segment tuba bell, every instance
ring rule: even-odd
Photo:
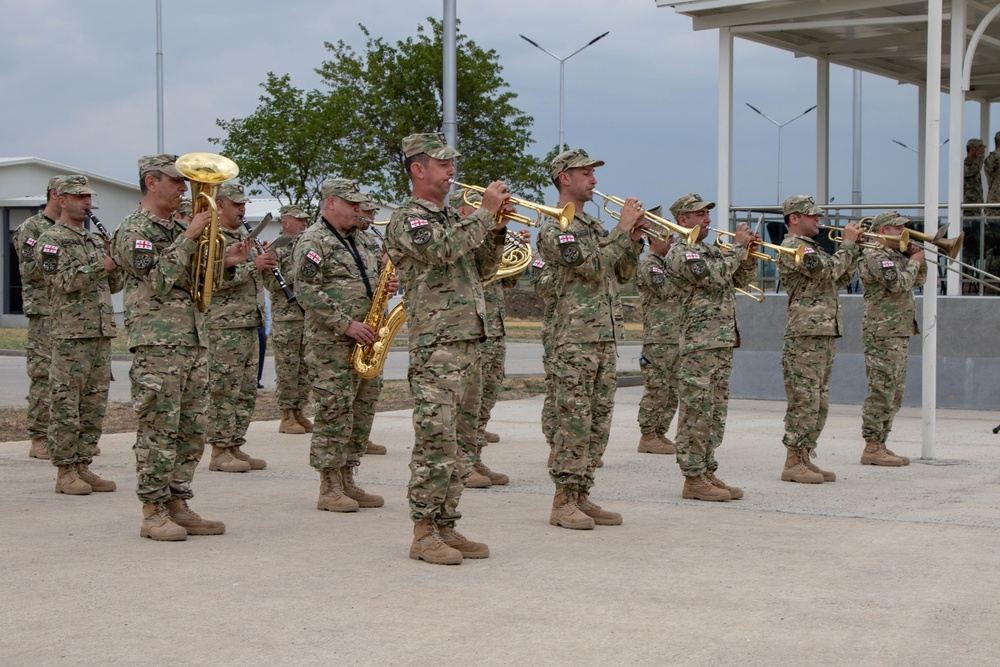
[[[221,285],[226,244],[225,239],[220,231],[216,199],[221,184],[238,176],[239,168],[235,162],[223,156],[211,153],[197,152],[183,155],[176,160],[175,167],[191,183],[191,197],[194,216],[209,209],[213,212],[211,222],[201,233],[191,267],[191,294],[199,311],[204,312],[209,308],[213,292]]]

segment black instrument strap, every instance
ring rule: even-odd
[[[359,253],[354,243],[354,239],[350,237],[345,239],[333,225],[323,217],[322,220],[327,227],[350,253],[354,259],[366,288],[366,294],[370,300],[373,296],[373,292],[367,272]]]

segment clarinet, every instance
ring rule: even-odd
[[[107,229],[93,213],[88,209],[87,214],[89,219],[95,226],[102,235],[106,241],[110,243],[112,240],[112,236]]]
[[[296,296],[288,286],[281,273],[279,268],[275,267],[270,270],[284,293],[289,303],[296,303]],[[264,254],[266,251],[262,243],[257,237],[252,236],[258,253]],[[243,216],[240,217],[241,221],[248,233],[252,234],[253,229]]]

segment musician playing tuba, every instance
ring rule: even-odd
[[[330,178],[321,187],[321,220],[303,232],[294,252],[294,282],[298,299],[305,310],[306,362],[313,374],[313,390],[317,406],[310,450],[310,463],[319,473],[321,480],[317,509],[335,512],[354,512],[362,508],[380,507],[385,503],[381,496],[368,493],[357,484],[355,471],[367,446],[372,420],[358,417],[367,398],[362,392],[362,379],[352,366],[350,359],[356,344],[370,345],[375,342],[376,333],[366,321],[380,273],[379,253],[359,238],[362,206],[368,199],[353,180],[343,178]],[[394,293],[399,282],[392,278],[387,287]]]

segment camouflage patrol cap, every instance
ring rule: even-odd
[[[361,210],[368,212],[377,212],[380,208],[379,204],[372,198],[370,194],[366,193],[362,193],[365,199],[361,204]]]
[[[816,205],[812,197],[805,195],[796,195],[786,199],[783,204],[783,215],[789,215],[793,213],[798,213],[809,216],[816,215],[823,215],[823,209]]]
[[[360,203],[365,201],[366,195],[361,192],[357,182],[346,178],[332,178],[325,181],[321,187],[321,198],[324,200],[332,196],[338,197],[354,203]]]
[[[573,168],[590,167],[598,167],[603,166],[606,162],[590,158],[586,151],[582,149],[571,149],[561,153],[554,158],[550,164],[549,172],[552,179],[556,179],[559,174]]]
[[[69,175],[62,178],[57,187],[57,195],[69,194],[80,195],[93,195],[97,193],[89,186],[87,177],[82,175]]]
[[[968,140],[966,146],[967,150],[974,147],[978,147],[985,146],[984,142],[981,139],[975,138]]]
[[[1000,131],[998,131],[997,133],[996,131],[994,138],[996,142],[1000,142]]]
[[[65,175],[58,175],[52,177],[48,182],[47,188],[47,192],[53,190],[57,189],[61,180],[65,178]]]
[[[890,226],[906,226],[912,222],[911,219],[901,216],[897,211],[885,211],[876,216],[871,222],[870,229],[873,232],[878,232],[885,227]]]
[[[293,205],[284,205],[279,210],[279,218],[283,218],[285,216],[291,216],[297,219],[308,219],[308,214],[298,207]]]
[[[178,156],[169,154],[160,154],[156,155],[149,155],[138,158],[139,173],[140,179],[148,173],[160,172],[173,178],[184,178],[182,174],[176,169],[175,163]]]
[[[482,197],[480,193],[476,191],[467,191],[462,188],[458,188],[448,197],[448,203],[449,207],[456,211],[461,207],[471,205],[465,202],[467,192],[469,202],[482,202]]]
[[[658,217],[662,217],[662,205],[658,205],[651,208],[645,208],[646,212],[650,214]]]
[[[193,217],[193,206],[191,200],[187,199],[182,199],[178,207],[175,212],[175,215]]]
[[[444,160],[461,157],[459,152],[447,144],[445,133],[419,133],[409,135],[402,140],[402,149],[405,157],[409,158],[425,152],[431,158]]]
[[[715,202],[705,202],[698,194],[688,194],[681,197],[670,206],[670,211],[675,219],[680,215],[705,209],[710,210],[715,207]]]
[[[235,204],[246,204],[251,200],[246,196],[243,184],[235,183],[226,183],[219,187],[218,199],[228,199]]]

